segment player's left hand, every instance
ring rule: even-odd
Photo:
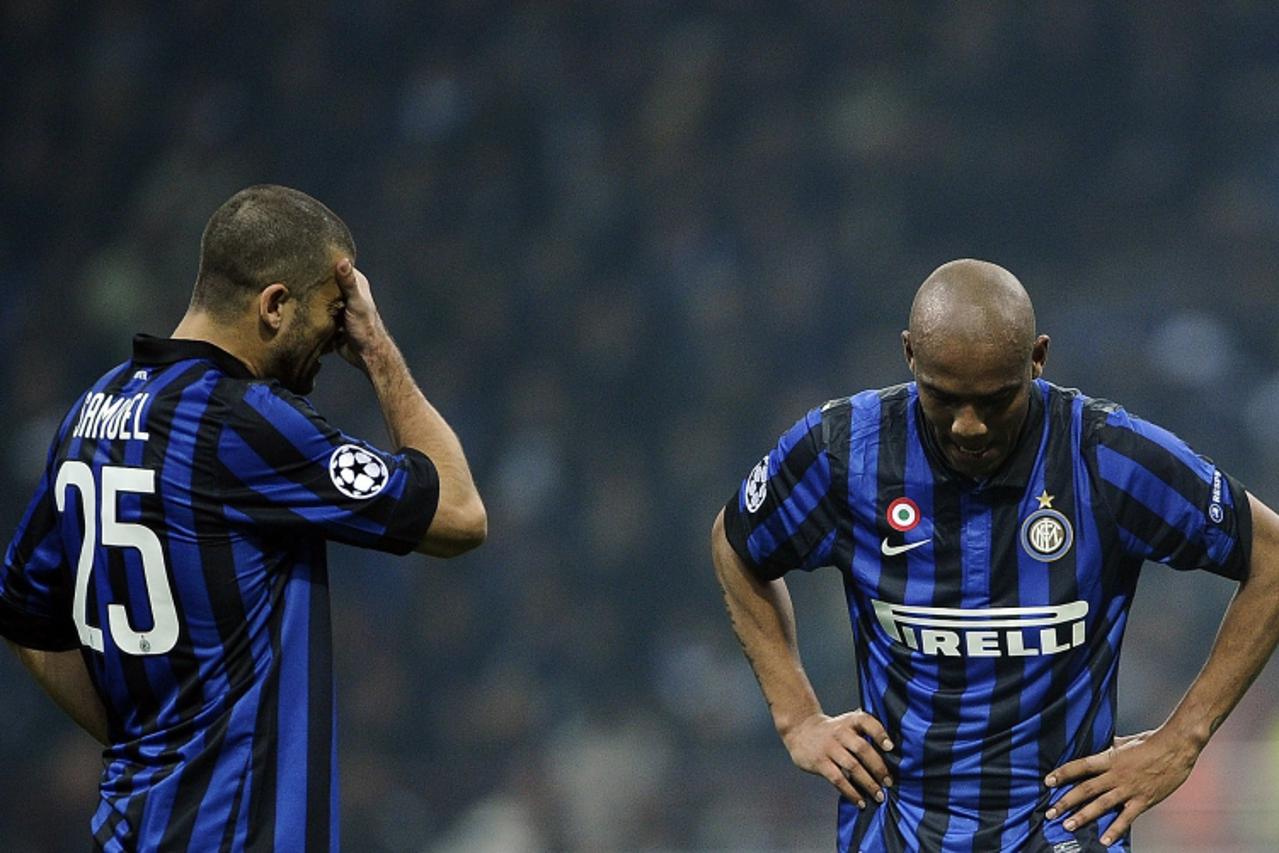
[[[1198,758],[1199,750],[1166,731],[1157,729],[1130,736],[1116,737],[1111,747],[1105,751],[1071,761],[1052,771],[1044,780],[1050,788],[1077,783],[1045,813],[1049,820],[1063,814],[1071,814],[1063,825],[1072,832],[1117,809],[1120,813],[1101,837],[1102,843],[1109,846],[1124,836],[1136,817],[1167,797],[1185,781]]]

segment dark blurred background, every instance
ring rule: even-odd
[[[128,355],[133,332],[169,333],[187,305],[204,220],[235,189],[264,180],[300,187],[325,201],[350,223],[381,307],[427,394],[461,434],[490,511],[490,542],[449,564],[332,549],[345,847],[358,851],[830,850],[836,803],[826,784],[791,767],[723,614],[705,546],[712,516],[782,429],[821,400],[909,378],[897,343],[915,286],[941,261],[968,255],[1004,263],[1028,286],[1053,345],[1047,377],[1114,400],[1174,430],[1274,504],[1279,490],[1279,9],[1272,4],[692,2],[105,2],[6,0],[0,4],[0,325],[5,341],[0,519],[12,530],[33,487],[56,422],[85,384]],[[1185,788],[1136,825],[1141,850],[1265,851],[1279,848],[1279,680],[1267,671],[1210,746]],[[0,656],[0,847],[7,851],[83,850],[100,766],[97,754],[6,654]],[[1129,630],[1120,701],[1123,730],[1158,725],[1203,662],[1232,584],[1148,566]],[[855,706],[850,631],[836,573],[794,578],[804,656],[830,713]],[[312,399],[344,430],[385,442],[381,418],[364,380],[334,359]]]

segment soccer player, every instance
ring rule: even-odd
[[[377,310],[366,277],[353,266],[355,246],[347,226],[323,204],[297,190],[262,184],[238,192],[214,212],[203,234],[199,269],[189,309],[169,339],[137,335],[131,359],[105,373],[69,410],[53,440],[43,477],[0,568],[0,630],[58,704],[105,745],[99,804],[90,824],[96,850],[337,850],[338,806],[326,539],[401,554],[457,555],[479,544],[486,536],[486,515],[457,437],[419,390]],[[385,419],[394,453],[343,433],[320,416],[306,400],[325,354],[335,351],[368,376]]]
[[[1032,304],[1015,276],[994,264],[962,259],[936,269],[917,292],[902,343],[915,382],[830,401],[799,420],[752,470],[712,527],[713,560],[735,631],[758,678],[779,734],[797,767],[825,777],[839,792],[838,848],[842,851],[1081,851],[1128,848],[1131,822],[1182,784],[1206,743],[1265,664],[1279,637],[1279,518],[1235,481],[1166,431],[1109,404],[1042,380],[1050,339],[1037,334]],[[1163,725],[1132,737],[1115,737],[1117,655],[1142,561],[1213,572],[1240,582],[1206,665]],[[793,612],[783,574],[833,564],[843,575],[854,635],[863,710],[825,715],[798,658]]]

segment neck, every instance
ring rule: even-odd
[[[175,339],[203,341],[214,345],[243,362],[253,375],[259,378],[263,376],[263,359],[249,336],[236,326],[215,320],[203,311],[188,310],[170,337]]]

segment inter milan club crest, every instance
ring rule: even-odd
[[[898,532],[907,532],[917,526],[920,520],[920,512],[918,506],[910,498],[902,497],[894,500],[888,506],[886,515],[889,525]]]
[[[1065,515],[1052,507],[1053,496],[1045,490],[1035,498],[1039,503],[1039,508],[1026,517],[1021,527],[1020,540],[1022,546],[1029,556],[1043,562],[1051,562],[1057,560],[1068,552],[1073,543],[1073,530],[1069,520]]]

